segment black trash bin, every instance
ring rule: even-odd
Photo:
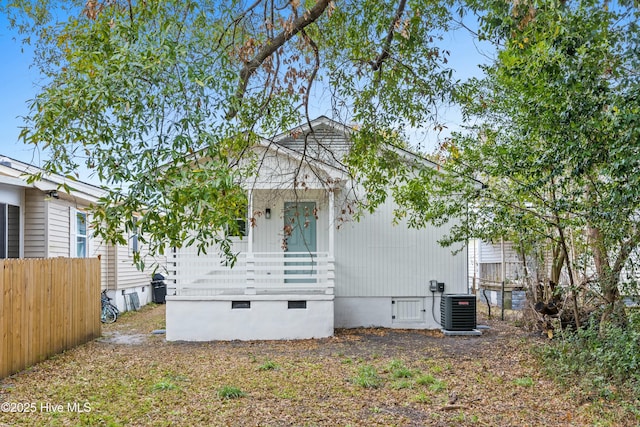
[[[164,282],[164,276],[158,273],[153,275],[151,283],[152,289],[152,299],[154,303],[164,304],[166,300],[166,285]]]

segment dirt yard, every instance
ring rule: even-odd
[[[489,325],[481,337],[444,337],[436,332],[371,329],[339,330],[333,338],[315,340],[250,342],[168,343],[161,334],[151,333],[164,327],[164,306],[155,306],[124,316],[114,324],[104,326],[102,338],[41,363],[24,372],[0,381],[0,426],[82,425],[129,426],[259,425],[282,426],[451,426],[539,426],[636,425],[640,420],[621,418],[616,408],[597,400],[580,398],[579,391],[563,389],[541,373],[531,348],[544,344],[542,339],[516,328],[509,322],[480,320],[479,324]]]

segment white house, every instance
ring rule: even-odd
[[[526,286],[524,265],[520,256],[517,252],[517,246],[509,241],[488,242],[474,239],[469,242],[469,261],[470,281],[480,300],[491,305],[502,307],[503,302],[506,309],[522,309],[526,302],[524,290]],[[533,269],[534,265],[530,265],[529,270]]]
[[[27,182],[27,176],[43,171],[37,167],[0,155],[0,258],[96,257],[101,258],[102,286],[123,312],[136,298],[142,306],[151,300],[150,275],[137,270],[133,263],[133,251],[138,250],[136,236],[130,236],[129,246],[108,245],[93,236],[90,228],[88,206],[96,203],[103,192],[99,187],[78,181],[68,181],[63,176],[44,174],[42,180],[31,183]],[[67,193],[59,185],[67,183],[73,189]]]
[[[331,336],[335,328],[371,327],[439,329],[441,293],[430,291],[430,281],[444,282],[445,293],[467,293],[467,257],[466,249],[453,256],[451,249],[441,247],[437,242],[447,228],[410,229],[405,224],[393,225],[394,202],[388,201],[375,212],[356,222],[351,219],[349,203],[358,192],[359,184],[348,176],[338,160],[349,150],[352,129],[321,116],[311,123],[291,130],[255,148],[261,166],[257,176],[243,183],[248,199],[247,235],[237,239],[235,249],[239,252],[237,264],[231,269],[211,250],[208,255],[197,256],[192,248],[175,250],[168,258],[167,339],[197,341],[212,340],[293,339]],[[403,150],[394,148],[396,154],[417,167],[437,167],[434,163]]]

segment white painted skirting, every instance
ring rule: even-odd
[[[392,318],[393,312],[392,300],[403,298],[381,297],[336,297],[335,302],[335,327],[342,328],[375,327],[407,329],[439,329],[440,311],[440,294],[435,294],[435,303],[432,311],[432,296],[424,297],[424,313],[422,321],[410,322],[397,321]]]
[[[150,285],[142,285],[116,290],[110,290],[106,293],[112,300],[112,304],[116,305],[120,312],[124,312],[128,310],[127,309],[125,299],[125,294],[136,293],[138,294],[138,299],[141,307],[151,302],[152,300],[152,293],[153,291]]]
[[[168,341],[256,340],[278,340],[320,338],[332,336],[334,329],[334,313],[333,304],[334,296],[325,294],[299,295],[281,294],[279,295],[229,295],[207,296],[167,296],[166,307],[166,337]],[[306,301],[306,309],[288,309],[288,301]],[[250,301],[251,308],[232,308],[233,301]]]

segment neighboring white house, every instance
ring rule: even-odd
[[[488,302],[492,305],[501,307],[504,301],[505,308],[521,309],[525,303],[525,293],[521,292],[526,286],[524,265],[516,250],[517,246],[508,241],[488,242],[474,239],[469,242],[469,261],[470,285],[481,301]],[[504,296],[501,294],[504,288]],[[533,265],[528,267],[532,269]]]
[[[373,214],[365,216],[357,222],[350,219],[349,202],[358,188],[337,161],[349,150],[351,129],[321,116],[309,125],[300,126],[254,148],[261,164],[258,175],[243,183],[248,199],[247,235],[236,241],[235,250],[239,252],[237,264],[231,269],[211,249],[208,256],[199,256],[190,248],[176,250],[168,257],[167,340],[209,340],[292,339],[332,336],[335,328],[371,327],[439,329],[441,293],[430,291],[430,281],[444,282],[446,294],[468,293],[466,249],[453,256],[451,249],[441,247],[437,242],[449,227],[412,229],[403,224],[394,225],[394,202],[388,201]],[[417,167],[438,167],[434,163],[403,150],[394,148],[396,154]]]
[[[485,242],[477,240],[472,240],[469,245],[470,262],[469,269],[472,278],[470,282],[474,280],[481,300],[488,301],[494,305],[501,306],[501,282],[505,280],[505,288],[506,308],[514,301],[512,293],[514,290],[525,289],[532,283],[527,283],[525,275],[525,267],[522,259],[522,255],[517,252],[518,245],[508,241]],[[637,250],[630,254],[629,260],[621,272],[620,279],[621,289],[626,300],[630,305],[639,298],[635,296],[635,285],[640,282],[640,255]],[[551,273],[552,257],[548,251],[542,262],[536,260],[536,257],[527,257],[526,271],[534,282],[548,282]],[[574,267],[574,279],[585,283],[596,278],[595,267],[589,263],[579,268]],[[570,282],[565,267],[560,275],[559,285],[567,287]]]
[[[136,236],[130,236],[129,246],[107,245],[93,236],[89,224],[90,220],[87,208],[98,201],[103,192],[100,188],[86,183],[66,180],[63,176],[45,174],[41,180],[31,184],[27,182],[28,175],[42,172],[40,168],[0,155],[0,258],[97,257],[101,258],[102,286],[123,312],[132,301],[132,293],[136,295],[142,306],[151,300],[150,275],[137,270],[133,263],[133,251],[138,250]],[[73,189],[67,193],[59,186],[65,182]]]
[[[475,240],[476,249],[475,256],[476,260],[477,276],[482,280],[498,283],[502,281],[511,282],[516,282],[523,278],[523,263],[520,257],[516,251],[517,247],[512,242],[506,241],[488,242]]]

